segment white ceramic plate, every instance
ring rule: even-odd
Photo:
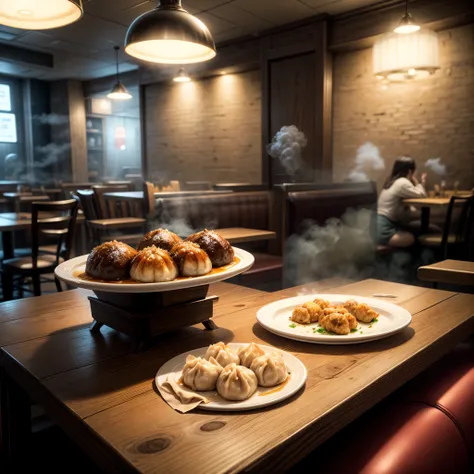
[[[225,280],[235,276],[251,268],[254,262],[254,256],[250,253],[239,248],[233,247],[235,255],[239,259],[238,263],[229,267],[223,271],[211,272],[211,274],[195,277],[179,279],[170,282],[148,283],[112,283],[86,280],[82,279],[77,276],[85,271],[85,267],[88,255],[83,255],[69,260],[56,267],[55,271],[55,275],[61,280],[72,286],[97,291],[117,293],[141,293],[162,292],[205,285]]]
[[[412,319],[411,314],[406,310],[397,305],[376,299],[351,295],[323,294],[313,294],[284,299],[267,305],[259,309],[257,313],[257,320],[264,328],[273,333],[289,339],[312,343],[337,345],[361,343],[383,338],[390,336],[402,330],[410,324]],[[367,324],[359,322],[357,330],[347,335],[323,334],[316,332],[319,327],[318,323],[303,325],[293,323],[290,318],[294,308],[306,302],[312,301],[317,298],[325,299],[335,304],[340,304],[352,298],[360,303],[365,303],[380,314],[377,322]]]
[[[248,399],[243,401],[231,401],[223,399],[216,391],[206,392],[197,392],[211,400],[208,404],[200,404],[198,409],[220,411],[241,411],[261,408],[278,403],[290,397],[297,392],[304,386],[307,376],[307,371],[303,363],[294,356],[277,348],[259,344],[260,347],[267,353],[271,353],[277,351],[281,353],[284,359],[289,372],[290,373],[288,382],[282,384],[280,390],[274,390],[280,386],[274,387],[258,387],[256,392]],[[179,355],[173,358],[160,367],[155,378],[155,382],[157,386],[166,380],[169,373],[178,381],[182,374],[182,369],[185,363],[187,356],[191,354],[197,357],[204,357],[208,347],[203,347]],[[247,343],[230,343],[229,346],[236,351],[240,348],[249,344]],[[264,392],[272,392],[267,394]]]

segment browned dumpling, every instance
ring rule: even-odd
[[[308,302],[303,304],[303,308],[307,309],[309,313],[310,317],[310,321],[311,323],[316,322],[318,322],[321,315],[322,316],[323,315],[323,311],[321,307],[317,304],[313,302]]]
[[[357,303],[353,300],[348,300],[344,305],[344,307],[360,321],[367,323],[371,322],[374,319],[379,317],[379,313],[378,313],[367,305],[366,303]]]
[[[177,244],[183,240],[176,234],[166,229],[160,228],[149,232],[146,234],[144,236],[137,246],[137,250],[141,250],[147,247],[153,246],[169,251]]]
[[[86,273],[91,277],[103,280],[114,281],[128,279],[130,276],[130,269],[132,260],[137,254],[136,250],[123,242],[119,242],[114,240],[102,244],[94,248],[89,255],[86,264]]]
[[[301,324],[310,324],[311,322],[311,317],[310,313],[308,309],[302,306],[297,306],[293,311],[291,316],[290,319],[295,322]]]
[[[152,246],[144,249],[137,253],[137,254],[133,260],[130,272],[131,277],[137,281],[146,283],[171,281],[177,278],[178,274],[178,269],[174,261],[166,250]]]
[[[169,253],[177,265],[180,275],[188,277],[199,276],[209,273],[212,269],[212,264],[206,252],[199,247],[199,245],[187,241],[181,242],[175,245]]]
[[[345,314],[337,313],[332,313],[320,319],[320,325],[329,332],[332,332],[339,335],[346,335],[350,333],[350,327],[348,319]]]
[[[205,230],[191,235],[185,240],[198,244],[208,255],[214,267],[220,267],[232,263],[234,256],[234,251],[230,243],[215,231],[205,229]]]

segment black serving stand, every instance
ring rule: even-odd
[[[212,320],[214,302],[218,300],[218,296],[207,296],[209,285],[157,293],[117,293],[94,291],[96,297],[89,297],[92,315],[94,322],[91,328],[92,333],[100,332],[101,326],[106,325],[133,338],[136,343],[135,351],[141,351],[148,348],[153,338],[158,335],[176,330],[183,327],[202,323],[207,330],[213,330],[218,328]]]

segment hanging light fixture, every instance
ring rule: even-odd
[[[125,51],[132,56],[139,59],[155,63],[176,64],[185,64],[201,62],[212,59],[216,54],[216,48],[211,34],[205,24],[182,8],[180,0],[161,0],[155,9],[144,14],[134,20],[127,32],[125,42]]]
[[[415,22],[413,18],[408,11],[408,0],[405,0],[405,12],[398,25],[394,30],[395,33],[402,34],[406,34],[413,33],[420,30],[420,26]]]
[[[191,79],[187,74],[183,68],[181,68],[173,79],[174,82],[183,83],[192,81],[191,80]]]
[[[384,35],[375,42],[373,49],[373,71],[376,76],[383,79],[387,79],[391,81],[400,81],[408,79],[423,78],[435,73],[439,67],[438,50],[438,39],[437,35],[434,31],[424,28],[409,35],[402,35],[391,33]]]
[[[119,45],[114,47],[116,54],[116,67],[117,81],[111,91],[107,96],[109,99],[118,100],[122,100],[131,99],[132,95],[128,91],[125,86],[121,83],[119,75],[119,60],[118,53],[120,49]]]
[[[0,0],[0,24],[11,27],[29,30],[38,30],[51,29],[64,26],[74,22],[81,18],[83,14],[82,0]]]

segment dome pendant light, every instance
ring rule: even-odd
[[[40,30],[58,28],[72,23],[80,19],[83,14],[82,0],[0,0],[0,24],[11,27],[29,30]]]
[[[182,8],[180,0],[161,0],[155,9],[144,14],[134,20],[127,32],[125,42],[125,51],[130,55],[139,59],[153,63],[174,64],[185,64],[202,62],[212,59],[216,54],[216,48],[211,34],[205,24]]]
[[[107,96],[109,99],[118,100],[122,100],[131,99],[132,96],[121,82],[119,76],[119,62],[118,53],[120,49],[119,45],[114,47],[116,54],[116,59],[117,77],[117,81],[112,90]]]
[[[181,68],[173,79],[174,82],[183,83],[192,81],[191,80],[191,79],[187,74],[183,68]]]
[[[395,33],[402,34],[407,34],[415,32],[420,30],[420,26],[415,22],[413,18],[408,11],[408,0],[405,0],[405,13],[401,19],[398,25],[394,30]]]

